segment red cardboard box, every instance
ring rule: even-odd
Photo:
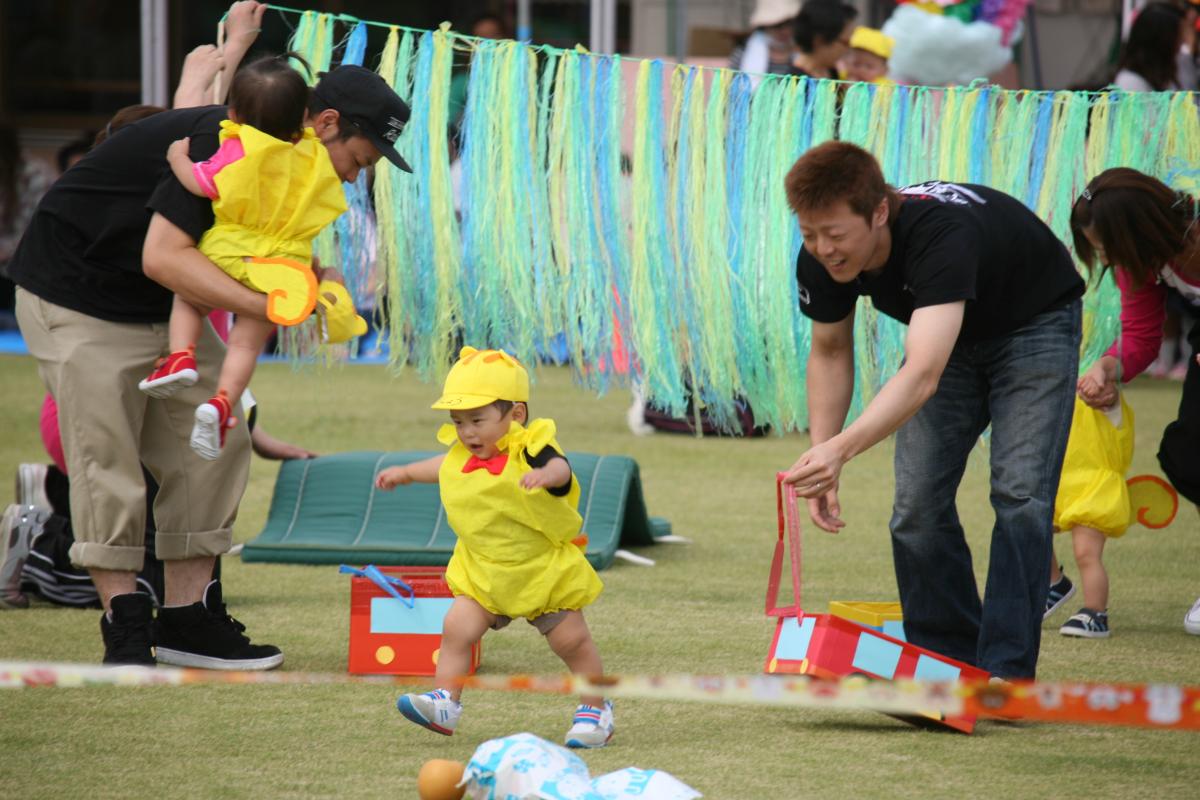
[[[343,566],[340,571],[352,574],[348,669],[351,674],[392,674],[422,676],[434,676],[440,648],[442,621],[453,599],[444,577],[445,567],[365,567],[361,570]],[[481,646],[478,642],[472,650],[470,673],[474,673],[480,663]]]
[[[985,671],[838,616],[806,613],[801,606],[801,542],[798,502],[793,486],[782,484],[782,472],[777,480],[779,535],[770,570],[766,603],[766,615],[778,618],[776,628],[764,667],[765,673],[804,674],[827,679],[861,675],[876,679],[901,679],[941,682],[961,681],[984,682],[990,675]],[[920,718],[900,717],[909,723],[941,725],[969,734],[974,729],[975,717],[970,715],[948,716],[930,714]],[[785,547],[785,532],[790,559],[794,606],[777,605]]]

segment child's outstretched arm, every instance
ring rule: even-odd
[[[418,462],[386,468],[378,473],[375,480],[376,487],[383,490],[390,490],[399,485],[406,485],[414,482],[423,483],[438,483],[438,471],[446,455],[439,455]]]
[[[195,175],[195,166],[189,155],[190,139],[185,137],[172,143],[169,147],[167,153],[167,159],[172,171],[183,187],[193,194],[202,197],[208,196],[201,186]]]
[[[572,478],[572,473],[568,462],[562,457],[556,454],[543,466],[535,468],[522,476],[520,483],[523,488],[530,490],[541,488],[560,488],[568,485]]]

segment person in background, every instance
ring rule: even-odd
[[[894,45],[893,38],[876,29],[859,26],[855,30],[850,40],[850,49],[841,62],[841,70],[845,80],[880,84],[891,83],[888,77],[888,64]]]
[[[1168,2],[1151,2],[1137,13],[1122,51],[1113,84],[1127,92],[1195,90],[1195,66],[1191,59],[1191,46],[1195,39],[1195,12]],[[1154,361],[1144,370],[1148,377],[1184,380],[1192,351],[1188,336],[1195,320],[1195,312],[1191,305],[1173,292],[1169,292],[1161,342]]]
[[[10,330],[16,327],[14,312],[14,284],[8,277],[8,265],[19,241],[39,201],[55,179],[53,168],[41,159],[30,157],[20,146],[17,127],[13,121],[0,117],[0,330]]]
[[[793,32],[793,23],[800,10],[800,0],[758,0],[749,21],[752,31],[746,38],[735,47],[730,56],[729,68],[758,75],[765,74],[790,74],[793,63],[798,54]]]
[[[1188,28],[1187,17],[1183,9],[1169,2],[1152,2],[1139,11],[1130,29],[1129,37],[1122,50],[1113,84],[1126,91],[1176,91],[1182,88],[1179,81],[1179,56],[1185,44],[1193,34]]]
[[[793,33],[799,52],[794,61],[791,74],[813,78],[838,79],[837,65],[849,49],[857,11],[854,7],[840,0],[807,0],[794,20]]]

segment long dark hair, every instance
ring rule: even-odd
[[[1093,178],[1082,196],[1076,200],[1071,211],[1070,224],[1076,252],[1080,260],[1090,269],[1095,265],[1097,254],[1084,232],[1089,228],[1105,250],[1100,272],[1114,266],[1127,272],[1136,288],[1154,282],[1162,268],[1181,254],[1187,245],[1188,231],[1196,220],[1196,199],[1184,193],[1176,192],[1159,180],[1130,168],[1120,167],[1107,170]]]
[[[806,53],[811,53],[821,42],[826,44],[836,41],[849,22],[857,17],[857,8],[839,0],[809,0],[802,7],[793,24],[794,37],[799,49]]]
[[[302,133],[304,117],[308,104],[310,90],[301,74],[290,65],[289,58],[301,59],[294,54],[264,56],[239,69],[231,81],[227,105],[235,111],[240,120],[275,138],[287,141],[296,141]]]
[[[1177,6],[1167,2],[1154,2],[1145,6],[1138,14],[1130,30],[1129,38],[1123,49],[1118,68],[1130,71],[1142,77],[1157,91],[1167,90],[1176,84],[1177,76],[1176,56],[1179,50],[1181,24],[1184,18],[1184,11]]]

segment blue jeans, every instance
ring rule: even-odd
[[[895,452],[895,498],[890,530],[906,635],[910,642],[981,668],[1003,678],[1031,678],[1035,675],[1044,605],[1048,589],[1054,503],[1071,422],[1081,333],[1081,303],[1077,302],[1037,316],[1020,329],[992,339],[957,344],[932,398],[897,433]],[[981,603],[955,500],[970,452],[990,422],[991,501],[995,514],[985,595]]]

